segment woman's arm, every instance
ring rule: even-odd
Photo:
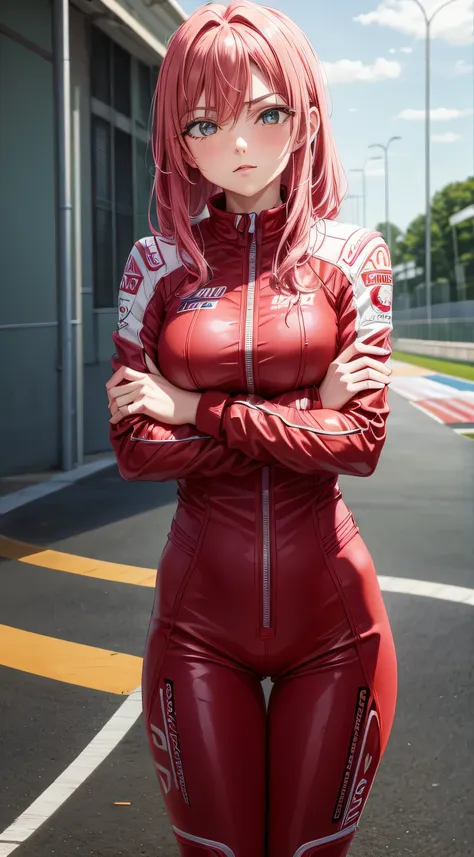
[[[139,413],[124,417],[110,428],[110,437],[121,475],[127,480],[141,480],[164,481],[193,476],[218,476],[229,473],[235,476],[244,476],[261,468],[271,458],[263,452],[263,461],[236,448],[231,449],[224,441],[217,439],[189,424],[172,426]],[[114,372],[124,365],[141,372],[150,372],[145,360],[145,353],[156,365],[158,340],[164,316],[164,307],[159,284],[164,275],[179,266],[174,245],[159,241],[159,258],[155,252],[151,257],[150,245],[154,238],[145,238],[135,244],[126,265],[119,292],[119,326],[113,336],[116,352],[112,358]],[[156,259],[161,258],[163,263],[157,270]],[[151,266],[146,262],[150,257],[155,264]]]
[[[380,389],[360,392],[339,411],[320,407],[304,410],[281,406],[254,395],[230,396],[218,391],[210,391],[203,394],[198,404],[196,422],[198,429],[255,458],[270,454],[273,462],[299,472],[312,473],[324,470],[340,474],[368,476],[374,472],[385,441],[387,417],[390,411],[387,401],[387,386]],[[345,277],[338,298],[339,352],[356,341],[384,347],[388,353],[378,358],[383,364],[388,359],[391,348],[391,270],[387,266],[388,248],[381,238],[372,243],[351,281]]]

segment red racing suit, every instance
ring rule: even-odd
[[[319,221],[311,228],[309,258],[299,270],[303,283],[315,289],[297,299],[275,291],[269,283],[273,259],[285,222],[285,205],[255,215],[226,212],[224,193],[209,199],[208,215],[193,227],[212,275],[209,283],[189,293],[189,276],[172,242],[153,236],[138,241],[130,253],[121,284],[114,370],[122,364],[146,372],[145,352],[175,386],[202,392],[195,424],[171,427],[141,414],[124,418],[110,431],[121,475],[127,480],[178,480],[178,505],[160,562],[143,667],[143,704],[146,730],[166,807],[182,857],[343,857],[347,854],[390,733],[396,700],[396,661],[393,641],[373,562],[337,482],[338,475],[371,476],[386,438],[387,388],[359,392],[339,411],[323,408],[317,391],[332,359],[356,339],[390,349],[392,281],[388,249],[379,233],[333,221]],[[273,683],[267,713],[261,680],[269,675]]]

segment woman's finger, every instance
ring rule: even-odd
[[[134,402],[142,399],[142,395],[137,395],[137,391],[131,391],[131,392],[121,395],[116,398],[116,404],[119,409]]]
[[[122,395],[125,395],[142,388],[143,381],[143,377],[139,380],[134,381],[128,384],[123,384],[119,386],[112,388],[108,390],[108,394],[110,399],[115,399]]]
[[[378,382],[383,382],[385,386],[390,383],[390,379],[386,376],[374,369],[370,368],[366,368],[359,371],[348,376],[348,379],[351,384],[366,380],[374,380]]]
[[[380,382],[370,379],[363,381],[361,381],[351,386],[351,393],[356,392],[364,391],[368,389],[381,389],[388,385],[385,383]]]
[[[364,367],[368,367],[369,366],[388,375],[392,374],[392,369],[376,360],[367,356],[353,360],[348,363],[339,365],[344,366],[345,370],[351,372],[358,371]]]
[[[109,390],[114,387],[118,386],[123,380],[137,380],[144,377],[145,373],[137,371],[125,366],[121,366],[111,377],[106,383],[106,389]]]
[[[339,354],[335,357],[335,362],[339,363],[348,361],[359,354],[366,353],[377,355],[391,355],[391,349],[373,345],[364,342],[360,342],[356,340]]]
[[[138,401],[133,401],[122,406],[117,408],[117,413],[113,415],[109,422],[113,424],[118,422],[125,417],[133,415],[139,413],[144,413],[144,406],[142,400],[136,400]]]

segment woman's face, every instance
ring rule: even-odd
[[[216,125],[216,114],[211,105],[205,105],[203,93],[197,107],[186,125],[185,142],[201,173],[208,181],[224,190],[248,197],[256,195],[284,171],[291,153],[290,142],[293,109],[281,95],[270,91],[258,67],[251,63],[251,92],[246,93],[246,104],[234,127],[232,120],[221,126]],[[250,169],[241,169],[246,165]]]

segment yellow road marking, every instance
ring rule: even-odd
[[[93,559],[53,550],[17,541],[0,535],[0,556],[6,558],[54,570],[117,582],[154,588],[156,576],[156,569],[138,567]]]
[[[140,685],[141,678],[142,658],[70,642],[21,630],[0,624],[0,665],[55,680],[100,691],[123,695],[127,695]]]

